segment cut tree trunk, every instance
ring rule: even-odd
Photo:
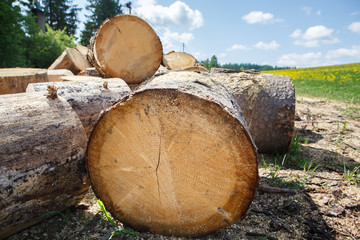
[[[101,77],[101,74],[97,71],[95,67],[91,67],[93,68],[87,68],[84,70],[83,70],[76,75],[78,76],[88,76]]]
[[[75,51],[76,50],[85,58],[87,58],[88,48],[84,46],[80,45],[78,45],[75,47]]]
[[[163,56],[163,62],[164,66],[170,70],[183,70],[190,67],[194,67],[196,64],[196,60],[192,55],[182,52],[172,52]]]
[[[201,66],[192,66],[194,67],[189,67],[184,69],[184,71],[188,71],[199,72],[203,72],[207,73],[209,72],[205,67]]]
[[[26,88],[29,83],[48,82],[48,78],[46,69],[24,68],[5,68],[0,70],[0,94],[5,94],[20,93],[25,92]]]
[[[47,70],[48,80],[50,82],[58,82],[63,80],[59,79],[63,76],[74,76],[74,75],[70,70],[66,69],[58,69],[54,70]]]
[[[48,70],[61,69],[67,69],[71,71],[74,75],[78,74],[81,70],[92,67],[88,61],[87,60],[81,53],[74,49],[70,48],[66,48],[64,51],[54,62],[48,69]]]
[[[166,235],[187,236],[197,236],[210,233],[232,224],[245,214],[254,196],[258,181],[256,149],[249,134],[240,109],[232,95],[221,85],[197,73],[187,72],[173,72],[155,78],[134,92],[128,99],[124,99],[103,114],[93,131],[87,148],[87,166],[94,191],[103,202],[108,210],[121,221],[140,231],[144,230]]]
[[[23,93],[19,94],[5,95],[0,96],[0,207],[0,240],[46,218],[44,215],[52,211],[60,211],[79,202],[90,187],[85,166],[85,154],[87,139],[81,123],[71,106],[62,98],[49,99],[42,93]]]
[[[249,73],[241,72],[242,73],[225,74],[223,73],[210,75],[220,82],[232,92],[237,100],[245,116],[251,134],[260,153],[265,153],[278,152],[287,151],[291,143],[294,132],[295,110],[295,92],[293,83],[290,77],[286,76],[267,74],[256,72]]]
[[[128,83],[139,83],[152,76],[156,72],[160,65],[162,57],[162,46],[159,38],[150,25],[143,20],[133,15],[119,15],[105,20],[91,40],[88,55],[88,59],[104,77],[114,77],[123,79]]]
[[[75,75],[77,76],[63,76],[61,77],[61,81],[77,81],[81,82],[88,81],[96,81],[103,82],[104,78],[100,77],[90,76],[81,76]]]
[[[48,86],[54,86],[58,89],[57,94],[67,100],[77,114],[81,121],[88,137],[89,136],[93,127],[99,118],[101,112],[111,106],[121,98],[130,94],[131,90],[123,80],[114,78],[110,79],[93,80],[83,81],[73,81],[50,83],[30,84],[27,89],[27,92],[47,91]]]

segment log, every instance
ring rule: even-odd
[[[58,57],[48,69],[48,70],[61,69],[67,69],[71,71],[74,75],[78,74],[81,70],[92,67],[86,58],[82,57],[84,56],[76,50],[71,48],[66,48],[62,54]]]
[[[183,69],[183,71],[187,71],[200,72],[209,73],[209,72],[205,67],[201,66],[192,66],[194,67],[190,67]]]
[[[93,127],[99,118],[101,112],[111,106],[121,98],[130,94],[131,90],[124,81],[120,79],[113,78],[111,79],[103,79],[79,81],[69,81],[50,83],[28,84],[27,92],[47,91],[47,86],[54,86],[58,89],[57,94],[67,100],[77,114],[84,127],[87,136],[89,136]]]
[[[46,69],[24,68],[4,68],[0,70],[0,94],[5,94],[20,93],[25,92],[26,88],[29,83],[44,82],[48,82],[48,78]]]
[[[90,187],[85,166],[85,152],[87,141],[84,130],[79,119],[69,104],[60,97],[51,100],[42,93],[19,93],[21,94],[0,95],[0,203],[0,240],[28,227],[46,218],[44,214],[54,211],[60,211],[79,202]]]
[[[84,46],[80,45],[78,45],[75,47],[75,51],[76,49],[86,60],[87,56],[88,48]]]
[[[136,90],[130,97],[119,102],[102,115],[91,135],[87,151],[87,164],[92,186],[97,196],[102,200],[109,211],[122,222],[140,231],[144,230],[166,235],[185,236],[198,236],[208,234],[230,225],[244,215],[254,196],[258,180],[256,149],[249,134],[240,109],[232,95],[221,85],[197,73],[187,72],[173,72],[155,78],[147,84]]]
[[[81,82],[86,81],[101,81],[105,80],[101,77],[87,76],[81,76],[75,75],[77,76],[63,76],[60,78],[62,82],[63,81],[77,81]]]
[[[152,76],[156,72],[160,65],[162,57],[162,46],[159,38],[150,25],[143,20],[133,15],[119,15],[105,20],[91,40],[88,53],[88,59],[97,70],[105,77],[111,77],[124,79],[128,83],[139,83]]]
[[[76,75],[78,76],[88,76],[101,77],[101,74],[97,71],[95,67],[91,67],[93,68],[87,68],[84,70],[83,70]]]
[[[183,52],[172,52],[163,56],[163,62],[164,66],[170,70],[183,70],[190,67],[195,67],[196,63],[196,59],[191,55]]]
[[[74,75],[70,70],[64,69],[58,69],[54,70],[47,70],[48,80],[50,82],[58,82],[63,80],[59,79],[63,76],[74,76]]]
[[[245,116],[251,134],[260,153],[270,153],[287,151],[291,143],[294,132],[295,110],[295,92],[293,83],[290,77],[277,75],[265,74],[257,72],[250,73],[240,72],[241,73],[226,74],[222,73],[218,74],[210,74],[213,78],[220,82],[232,92],[237,100]]]

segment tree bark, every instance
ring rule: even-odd
[[[164,66],[170,70],[183,70],[187,68],[194,67],[195,67],[196,63],[196,59],[191,55],[183,52],[172,52],[163,56],[163,62]]]
[[[257,72],[249,73],[242,72],[230,74],[211,74],[211,77],[222,83],[226,87],[233,93],[245,116],[251,134],[260,153],[265,153],[287,151],[291,143],[294,132],[295,110],[295,90],[291,78],[287,76],[264,74]]]
[[[144,20],[132,15],[119,15],[105,20],[91,40],[88,55],[88,59],[104,77],[114,77],[123,79],[128,83],[139,83],[152,76],[156,72],[160,65],[162,57],[162,46],[159,38],[152,28]]]
[[[249,134],[240,109],[232,95],[223,86],[200,74],[189,72],[172,72],[155,78],[147,84],[136,90],[130,97],[119,102],[102,115],[92,133],[87,150],[87,164],[93,188],[98,197],[103,201],[107,209],[122,222],[140,231],[145,230],[160,234],[182,236],[198,236],[214,232],[235,222],[245,214],[254,196],[258,181],[256,148]]]
[[[123,80],[114,78],[110,79],[103,79],[91,80],[91,76],[88,81],[69,81],[49,83],[29,84],[27,92],[47,91],[47,86],[54,86],[58,89],[57,94],[67,100],[77,114],[81,121],[88,137],[90,134],[92,129],[99,117],[101,112],[111,106],[122,97],[129,95],[131,91],[127,85]]]
[[[0,96],[0,220],[0,239],[4,238],[44,219],[43,215],[52,211],[62,211],[67,207],[75,204],[80,201],[89,188],[89,183],[85,167],[85,150],[87,142],[86,136],[80,121],[74,111],[66,101],[59,97],[53,100],[49,99],[42,93],[20,93],[22,94],[4,95]]]
[[[20,93],[25,92],[26,88],[29,83],[44,82],[48,82],[48,78],[46,69],[24,68],[5,68],[0,70],[0,94],[5,94]]]
[[[71,71],[74,75],[76,75],[82,70],[92,67],[85,57],[84,59],[82,54],[76,50],[71,48],[66,48],[62,54],[58,57],[48,69],[48,70],[61,69],[67,69]]]

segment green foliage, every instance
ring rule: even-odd
[[[138,233],[133,230],[128,228],[124,228],[120,226],[113,220],[108,212],[105,207],[101,200],[99,199],[97,202],[101,209],[100,212],[102,212],[105,216],[108,221],[115,229],[110,235],[111,236],[107,239],[111,239],[116,235],[130,235],[133,240],[136,237],[138,237]]]
[[[26,66],[26,61],[24,56],[25,54],[25,48],[22,43],[25,38],[25,33],[21,27],[21,23],[23,19],[20,7],[14,5],[15,0],[0,0],[0,21],[1,25],[0,30],[0,44],[1,48],[0,53],[0,67],[3,68],[15,66]]]
[[[29,63],[29,66],[33,67],[42,68],[48,68],[63,51],[68,47],[74,47],[76,46],[74,37],[68,36],[65,30],[54,30],[48,25],[46,25],[46,32],[39,31],[34,34],[29,36],[27,40],[28,47],[27,55]]]
[[[360,164],[358,167],[352,168],[354,169],[350,171],[347,167],[345,163],[344,164],[344,176],[345,180],[352,184],[359,184],[360,180]]]
[[[85,9],[92,13],[86,17],[89,19],[85,22],[85,28],[81,34],[81,45],[87,46],[91,37],[93,36],[98,28],[102,23],[106,19],[117,15],[122,14],[122,6],[119,2],[119,0],[88,0],[88,4]]]

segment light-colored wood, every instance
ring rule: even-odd
[[[164,66],[168,68],[170,70],[183,70],[187,68],[194,67],[195,67],[196,63],[196,59],[191,55],[187,53],[181,52],[172,52],[163,56],[163,62]]]
[[[62,54],[58,57],[48,69],[48,70],[61,69],[67,69],[71,71],[74,75],[78,74],[81,70],[92,67],[86,58],[82,57],[84,56],[76,50],[71,48],[66,48]]]
[[[63,80],[59,79],[63,76],[74,76],[74,75],[70,70],[66,69],[57,69],[53,70],[47,70],[48,80],[50,82],[58,82]]]
[[[87,58],[88,48],[84,46],[80,45],[78,45],[75,47],[75,51],[76,50],[85,58]]]
[[[0,209],[0,239],[4,238],[44,219],[43,215],[52,211],[60,211],[79,202],[90,187],[85,167],[85,151],[87,140],[82,124],[71,106],[62,98],[49,99],[42,93],[20,93],[20,94],[0,95]]]
[[[257,153],[236,101],[224,87],[197,73],[187,72],[173,72],[155,78],[137,90],[127,99],[119,102],[103,114],[93,131],[87,148],[87,166],[94,191],[103,202],[108,210],[122,222],[140,231],[144,230],[167,235],[184,236],[197,236],[214,232],[235,222],[245,214],[255,194],[258,180],[257,165]]]
[[[102,81],[105,79],[101,77],[87,76],[81,76],[77,75],[75,76],[63,76],[59,79],[61,79],[61,81],[81,81],[79,82],[88,81],[94,81],[99,80],[97,81]]]
[[[88,76],[101,77],[101,74],[97,71],[95,67],[91,67],[93,68],[86,68],[86,69],[81,71],[81,72],[76,75],[78,76]]]
[[[244,114],[246,120],[251,134],[260,153],[272,153],[276,152],[287,151],[291,143],[294,132],[295,110],[295,91],[293,83],[290,77],[286,76],[266,74],[255,72],[241,72],[229,74],[223,73],[215,74],[211,74],[212,78],[220,82],[233,93]]]
[[[143,20],[133,15],[119,15],[105,20],[91,40],[88,55],[88,59],[97,69],[100,73],[106,77],[117,77],[123,79],[128,83],[139,83],[152,76],[156,72],[160,65],[162,57],[162,46],[159,38],[150,25]]]
[[[203,72],[207,73],[209,72],[205,67],[201,66],[192,66],[194,67],[189,67],[182,70],[184,71],[188,71],[199,72]]]
[[[80,81],[67,81],[52,83],[29,84],[29,85],[26,91],[29,92],[47,91],[47,86],[54,86],[58,89],[57,94],[67,100],[77,114],[81,121],[88,137],[89,136],[93,127],[99,118],[101,112],[112,106],[115,102],[124,97],[129,95],[131,91],[127,84],[122,80],[117,78],[99,79],[92,80],[91,77],[86,77],[91,79]]]
[[[44,82],[48,82],[48,78],[46,69],[26,68],[4,68],[0,70],[0,94],[5,94],[20,93],[25,92],[26,88],[29,83]]]

